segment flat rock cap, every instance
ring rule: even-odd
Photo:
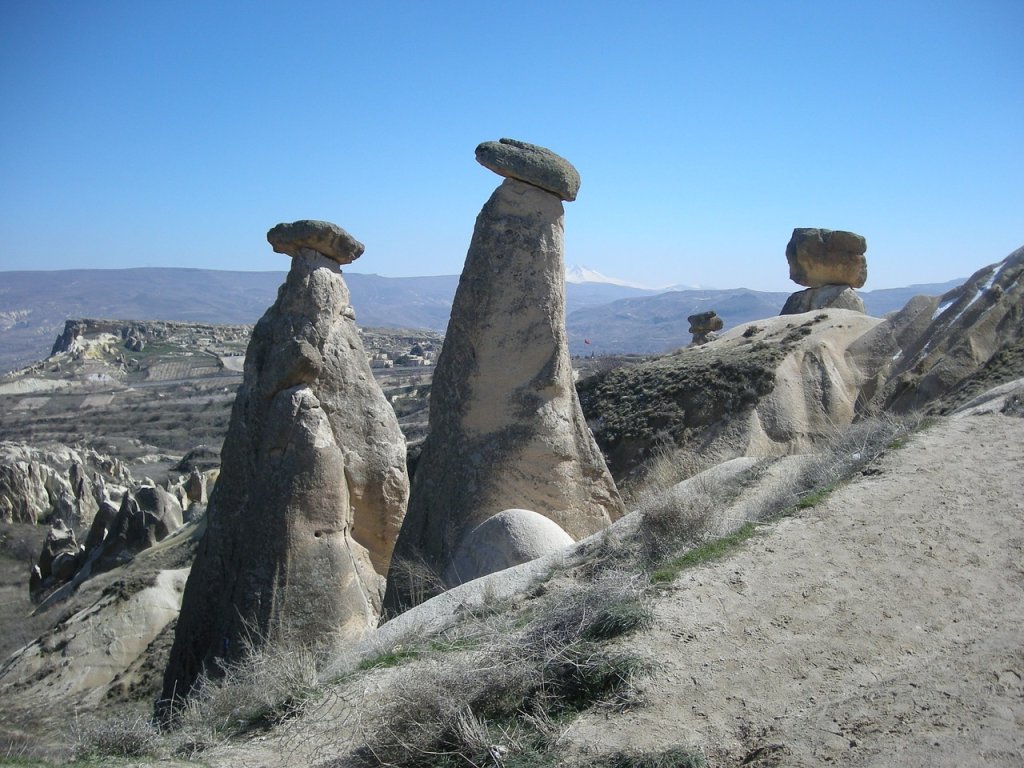
[[[476,159],[483,166],[504,177],[516,179],[543,189],[566,201],[575,201],[581,183],[579,173],[566,159],[543,147],[507,138],[481,143],[476,149]]]
[[[345,230],[330,222],[315,220],[301,220],[291,223],[280,223],[267,232],[267,239],[274,251],[295,257],[302,248],[311,249],[343,265],[351,263],[364,252],[365,246],[354,238]]]

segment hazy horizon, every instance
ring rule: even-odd
[[[288,271],[287,264],[277,269],[224,269],[204,267],[178,267],[162,265],[119,267],[71,267],[44,269],[1,269],[0,273],[53,273],[81,271],[164,270],[183,270],[269,274],[278,274],[284,277]],[[790,293],[803,290],[803,286],[791,282],[789,287],[779,288],[761,288],[756,286],[739,284],[727,285],[690,285],[677,283],[662,286],[654,285],[629,284],[628,287],[654,292],[674,290],[713,291],[737,290],[742,289],[770,293]],[[992,262],[980,263],[969,272],[946,280],[919,280],[897,285],[875,286],[866,285],[860,292],[897,289],[918,285],[935,285],[965,280],[974,272]],[[456,278],[460,277],[458,272],[430,275],[384,275],[359,269],[352,269],[350,264],[342,267],[343,275],[371,276],[387,279]],[[604,277],[629,281],[627,275],[605,275],[601,273]],[[577,265],[567,265],[568,269]]]

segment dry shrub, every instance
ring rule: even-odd
[[[450,656],[406,674],[367,722],[372,723],[356,756],[360,764],[374,766],[511,765],[530,764],[555,750],[562,731],[556,723],[561,715],[599,705],[622,704],[635,695],[635,681],[649,669],[643,661],[627,653],[608,651],[600,643],[650,625],[652,615],[643,581],[635,575],[611,574],[595,583],[549,592],[537,618],[518,632],[507,624],[492,634],[484,647]]]
[[[403,609],[417,605],[445,591],[448,587],[438,570],[428,563],[425,558],[417,553],[413,556],[393,558],[389,566],[388,575],[389,581],[395,584],[397,591],[405,605]]]
[[[805,468],[799,481],[801,494],[832,486],[846,479],[878,457],[896,440],[907,435],[916,425],[913,420],[880,413],[860,420],[846,427],[832,426],[825,443],[817,455],[817,459]]]
[[[647,459],[630,484],[622,492],[627,509],[639,508],[679,483],[697,476],[717,463],[719,459],[711,455],[698,455],[689,450],[680,448],[670,441],[665,441],[652,451],[652,455]]]
[[[690,493],[678,493],[670,492],[650,501],[641,511],[642,516],[638,532],[642,559],[648,563],[655,563],[680,549],[698,544],[705,538],[713,523],[716,509],[720,509],[725,505],[714,493],[695,489]]]
[[[544,654],[553,649],[565,648],[582,641],[602,641],[649,627],[653,619],[648,583],[638,574],[621,571],[607,571],[590,583],[557,594],[557,604],[544,612],[525,629],[522,642],[536,653]]]
[[[174,723],[183,741],[180,751],[194,753],[214,745],[230,735],[256,728],[271,727],[300,713],[306,704],[318,691],[319,679],[316,655],[310,649],[301,647],[291,648],[270,644],[259,648],[251,647],[246,656],[239,661],[223,663],[218,677],[202,675],[192,693],[177,712]]]
[[[150,719],[138,714],[126,714],[85,724],[78,724],[74,730],[75,742],[75,753],[77,758],[127,757],[151,757],[156,755],[160,742],[159,732]]]

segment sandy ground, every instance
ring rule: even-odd
[[[863,477],[832,494],[821,505],[768,527],[743,550],[723,561],[685,573],[658,605],[657,627],[629,644],[658,660],[659,671],[646,687],[646,704],[621,715],[588,715],[566,734],[582,755],[625,747],[656,749],[678,744],[702,747],[711,766],[758,765],[813,766],[1022,766],[1024,757],[1024,419],[995,413],[943,420],[882,457]]]

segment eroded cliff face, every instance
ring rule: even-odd
[[[501,511],[517,507],[540,513],[577,540],[606,526],[624,511],[615,486],[583,417],[575,390],[565,330],[563,207],[558,195],[510,177],[493,194],[478,217],[432,386],[429,433],[415,473],[409,510],[397,545],[384,610],[396,613],[459,580],[449,567],[467,532]]]
[[[327,645],[360,637],[377,623],[386,570],[408,499],[404,441],[393,411],[372,377],[337,261],[303,246],[293,256],[292,267],[275,303],[255,327],[246,358],[244,381],[237,395],[222,453],[222,471],[209,503],[206,531],[187,585],[164,685],[164,699],[186,696],[201,672],[215,670],[215,659],[238,659],[250,645],[267,642]]]
[[[899,334],[900,346],[889,367],[882,405],[898,413],[927,408],[941,410],[984,390],[1024,374],[1024,250],[1022,246],[1002,261],[980,269],[960,286],[939,297],[917,297],[890,321],[894,334]]]

